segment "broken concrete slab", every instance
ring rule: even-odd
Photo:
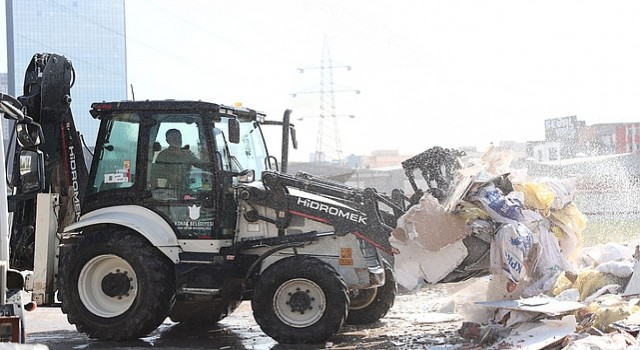
[[[467,255],[467,249],[463,242],[459,241],[449,245],[435,252],[425,250],[412,240],[402,242],[391,236],[390,242],[393,247],[399,251],[394,260],[394,274],[397,282],[408,290],[413,290],[417,287],[422,285],[424,280],[428,283],[436,283],[446,276],[458,266],[464,259]]]
[[[625,296],[640,295],[640,246],[636,246],[634,255],[633,255],[635,259],[634,263],[633,272],[625,290],[622,295]]]
[[[517,300],[492,301],[478,302],[474,303],[480,306],[521,311],[543,313],[552,316],[565,314],[585,307],[587,306],[579,302],[562,300],[556,300],[556,299],[544,296],[536,296],[538,297],[525,298]]]
[[[531,350],[542,349],[554,344],[562,342],[567,336],[575,331],[577,324],[575,316],[568,315],[559,320],[544,319],[536,322],[529,323],[525,323],[513,328],[509,335],[487,349],[500,349],[513,348]]]
[[[636,333],[640,332],[640,313],[634,313],[623,319],[612,323],[612,326],[630,333]]]
[[[620,333],[612,333],[596,336],[592,335],[579,339],[573,341],[563,348],[563,350],[586,350],[597,349],[618,350],[637,349],[640,344],[637,339],[628,334],[622,332]]]
[[[406,318],[408,320],[415,324],[434,324],[446,322],[453,322],[461,320],[461,316],[456,314],[435,312],[427,312],[422,314],[416,315],[412,315]]]

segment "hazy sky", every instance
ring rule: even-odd
[[[281,0],[260,1],[126,0],[128,72],[129,81],[134,87],[136,99],[197,99],[228,104],[241,100],[246,106],[264,111],[273,119],[280,118],[286,108],[293,109],[293,118],[320,115],[320,94],[301,94],[294,98],[291,93],[320,90],[320,70],[308,70],[301,74],[296,68],[320,66],[325,38],[334,66],[349,65],[351,70],[336,68],[333,73],[334,90],[348,90],[334,94],[336,113],[356,118],[337,117],[343,154],[365,154],[378,149],[399,149],[402,154],[414,154],[435,145],[449,147],[467,145],[487,146],[490,142],[540,140],[544,138],[544,120],[574,115],[588,124],[640,121],[640,1],[514,1],[469,1]],[[294,159],[305,160],[316,147],[319,117],[296,122],[301,149],[293,154]]]

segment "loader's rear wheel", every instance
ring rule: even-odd
[[[355,290],[350,292],[350,301],[349,314],[346,323],[354,325],[369,324],[373,323],[384,317],[391,308],[393,306],[397,292],[397,284],[393,275],[393,272],[389,264],[385,260],[385,285],[376,288]]]
[[[159,326],[165,318],[174,300],[175,285],[174,270],[171,262],[158,250],[147,242],[143,237],[123,231],[102,230],[85,236],[63,256],[61,263],[61,289],[62,311],[67,314],[69,322],[76,325],[77,329],[92,338],[107,340],[119,340],[144,336]]]
[[[347,317],[349,301],[346,284],[338,272],[330,265],[318,259],[303,256],[289,258],[276,262],[261,275],[260,280],[255,289],[252,301],[252,306],[255,320],[260,326],[262,331],[280,343],[290,343],[297,344],[322,342],[337,332]]]

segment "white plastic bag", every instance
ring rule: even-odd
[[[576,182],[577,178],[569,178],[561,180],[553,178],[546,178],[540,181],[547,185],[548,188],[554,192],[555,197],[551,206],[551,209],[563,209],[568,203],[572,202],[574,198],[577,191]]]
[[[528,256],[532,243],[532,235],[528,228],[521,224],[514,225],[506,224],[499,228],[491,245],[490,258],[490,269],[493,274],[502,274],[517,284],[526,273],[525,260]]]
[[[596,266],[596,270],[600,272],[611,274],[617,277],[626,278],[630,277],[633,273],[634,269],[634,262],[627,260],[620,260],[618,261],[608,261]]]
[[[469,198],[478,202],[481,208],[490,215],[493,220],[500,223],[515,225],[522,219],[522,212],[524,200],[522,192],[511,191],[506,197],[502,193],[494,184],[488,184],[478,190],[477,194]]]

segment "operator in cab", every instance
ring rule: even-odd
[[[179,129],[169,129],[166,133],[166,140],[169,146],[158,154],[156,160],[156,164],[159,165],[158,178],[162,179],[166,179],[166,183],[159,185],[162,187],[176,189],[180,190],[186,188],[188,176],[192,166],[196,166],[200,165],[200,161],[188,148],[182,148],[182,135]]]

